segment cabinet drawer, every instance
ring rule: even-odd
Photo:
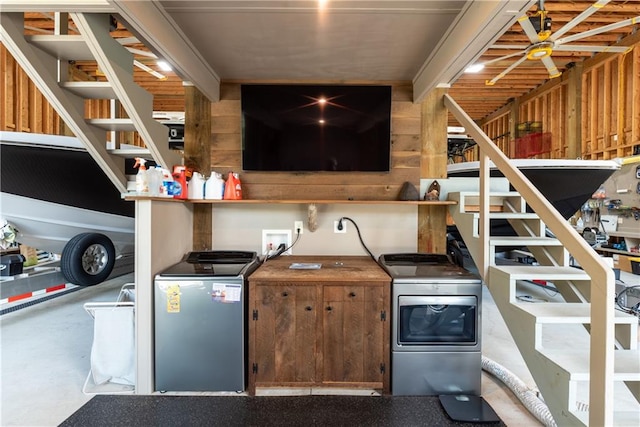
[[[381,286],[358,286],[354,285],[340,286],[325,285],[323,288],[323,301],[348,302],[383,301],[385,287]]]
[[[316,301],[316,286],[301,286],[289,285],[285,286],[273,285],[266,285],[264,286],[255,286],[255,299],[259,301],[284,300],[299,301]]]

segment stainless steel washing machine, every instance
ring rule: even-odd
[[[246,387],[247,371],[246,323],[247,315],[247,278],[259,265],[256,252],[239,251],[205,251],[187,253],[182,261],[170,267],[155,277],[154,294],[155,344],[155,386],[157,391],[244,391]]]
[[[478,276],[452,263],[447,255],[418,253],[381,254],[379,262],[392,278],[391,389],[393,395],[435,395],[452,394],[481,395],[481,307],[482,285]]]

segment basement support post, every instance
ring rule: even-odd
[[[438,87],[430,92],[421,103],[421,170],[420,175],[421,179],[445,179],[447,175],[447,133],[448,111],[444,104],[444,96],[449,89]],[[446,228],[447,206],[436,206],[418,205],[418,237],[417,248],[419,252],[438,253],[446,253]]]
[[[185,85],[185,99],[184,162],[186,166],[207,176],[211,173],[211,102],[195,87],[191,85]],[[193,251],[209,250],[212,248],[212,206],[208,204],[193,204]]]
[[[508,145],[509,149],[507,153],[509,158],[515,158],[515,141],[518,135],[517,130],[517,125],[519,121],[519,112],[520,104],[518,99],[513,99],[510,104],[509,125],[509,143]]]
[[[567,124],[565,137],[567,142],[565,158],[574,159],[581,157],[582,143],[582,138],[581,134],[582,128],[582,88],[583,66],[582,61],[567,71],[568,76],[567,87]]]

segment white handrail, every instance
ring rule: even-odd
[[[551,231],[563,244],[591,278],[590,295],[591,308],[590,375],[590,407],[589,422],[592,426],[613,425],[613,398],[614,350],[615,280],[614,273],[587,243],[567,222],[520,170],[510,165],[509,159],[449,95],[444,94],[444,104],[478,145],[480,152],[480,237],[483,241],[482,258],[483,265],[478,267],[481,274],[488,274],[488,225],[489,211],[488,194],[489,158]]]

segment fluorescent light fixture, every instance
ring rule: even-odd
[[[142,63],[136,60],[133,61],[134,65],[135,66],[143,70],[157,78],[161,80],[165,80],[168,78],[167,77],[149,67]]]
[[[158,66],[162,71],[172,71],[172,68],[166,61],[160,60],[156,62]]]
[[[473,64],[467,67],[464,71],[466,73],[477,73],[484,69],[484,65],[480,63],[476,63],[478,64]]]

